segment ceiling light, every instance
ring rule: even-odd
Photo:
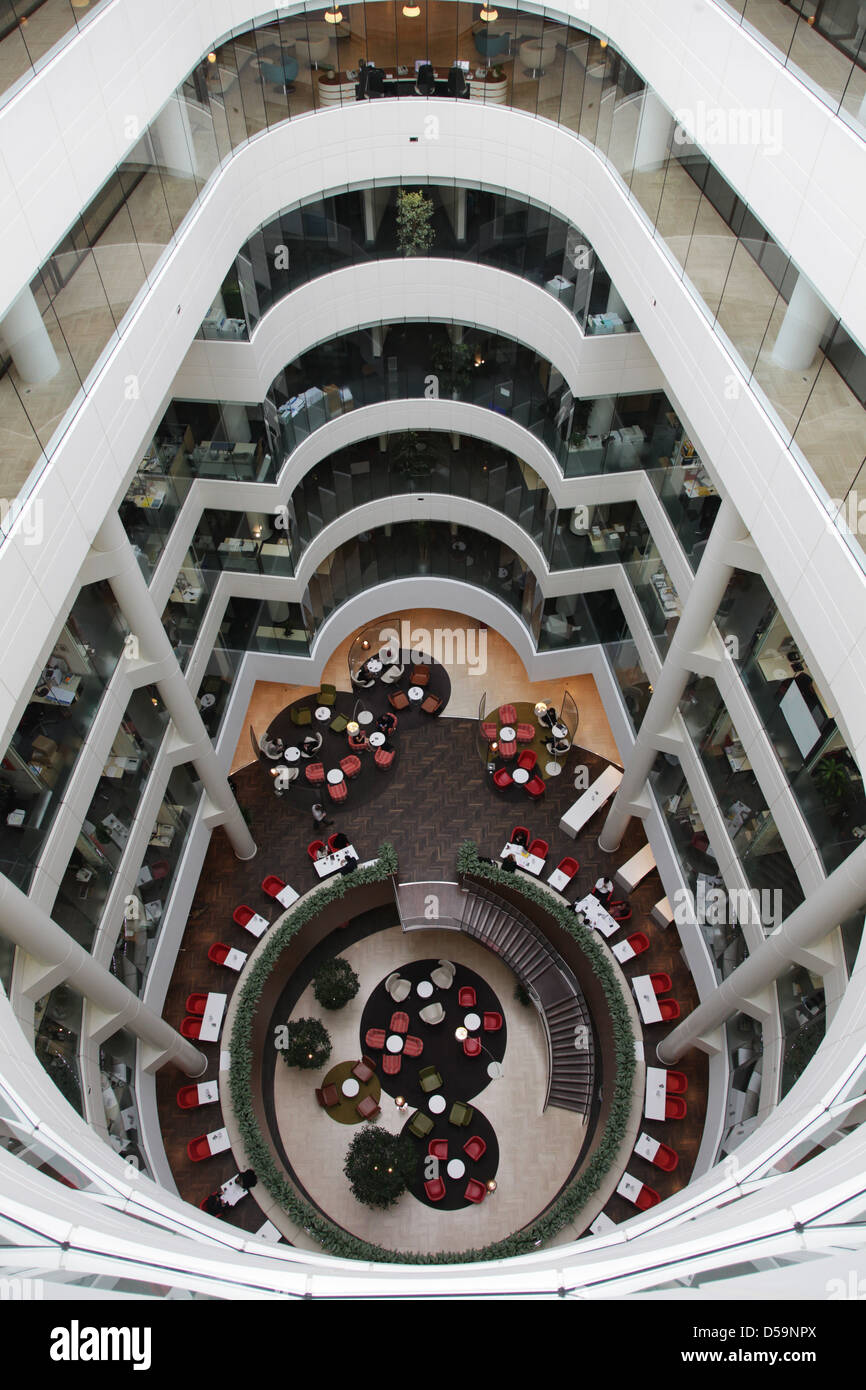
[[[336,25],[341,22],[343,17],[341,10],[338,8],[330,11],[326,10],[324,13],[324,18],[325,22]]]
[[[468,1035],[468,1029],[464,1026],[460,1026],[455,1029],[455,1038],[459,1041],[464,1040]]]
[[[402,13],[405,18],[416,18],[421,14],[420,5],[416,4],[407,4],[402,6]]]
[[[480,12],[480,19],[485,22],[494,22],[498,17],[498,11],[494,8],[483,5]]]
[[[217,56],[215,52],[209,52],[207,56],[207,61],[212,64],[217,62]]]

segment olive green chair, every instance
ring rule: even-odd
[[[312,723],[312,712],[309,707],[304,706],[291,708],[290,713],[291,723],[297,727],[308,726]]]
[[[318,692],[317,701],[319,706],[331,707],[335,704],[337,691],[335,686],[331,684],[322,684],[320,691]]]
[[[449,1113],[449,1122],[454,1125],[460,1127],[464,1127],[470,1124],[474,1114],[474,1109],[462,1102],[457,1101],[453,1104]]]
[[[341,734],[345,733],[348,723],[348,721],[344,715],[338,714],[330,723],[330,730],[336,734]]]
[[[442,1086],[443,1082],[442,1078],[435,1066],[429,1066],[419,1070],[418,1075],[418,1079],[422,1090],[426,1093],[434,1092]]]
[[[427,1137],[434,1127],[432,1119],[427,1115],[417,1110],[406,1128],[416,1137],[423,1139]]]

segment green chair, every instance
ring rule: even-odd
[[[426,1138],[433,1129],[433,1122],[430,1117],[417,1110],[408,1125],[408,1129],[412,1134],[420,1139]]]
[[[290,711],[290,716],[292,724],[299,727],[312,725],[312,712],[309,707],[293,707]]]
[[[470,1124],[474,1114],[474,1109],[462,1102],[456,1102],[452,1105],[449,1115],[449,1122],[455,1126],[464,1127]]]
[[[418,1079],[422,1090],[426,1093],[434,1092],[442,1086],[443,1081],[435,1066],[431,1065],[419,1070],[418,1075]]]
[[[348,725],[348,721],[344,715],[338,714],[330,724],[330,730],[336,734],[344,734]]]
[[[331,707],[335,704],[337,691],[335,686],[330,684],[323,684],[317,696],[317,702],[319,706]]]

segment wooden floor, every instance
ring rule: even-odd
[[[456,879],[455,853],[463,838],[475,839],[481,852],[497,856],[515,823],[550,842],[550,869],[566,854],[577,854],[581,867],[566,895],[572,900],[585,895],[600,875],[610,875],[645,842],[641,823],[633,821],[616,856],[603,855],[596,842],[603,816],[598,815],[575,843],[557,828],[563,810],[575,800],[575,766],[585,764],[592,779],[607,765],[601,757],[575,748],[560,778],[547,780],[547,794],[537,804],[515,789],[504,798],[492,787],[476,748],[477,727],[472,720],[440,717],[404,731],[398,761],[387,775],[387,788],[369,804],[334,812],[335,828],[345,831],[363,859],[373,856],[383,839],[396,845],[401,879]],[[236,860],[221,829],[212,836],[166,1000],[165,1018],[176,1027],[184,1016],[186,995],[198,991],[230,991],[239,977],[207,960],[207,946],[219,940],[246,950],[254,940],[231,922],[233,908],[242,901],[274,920],[274,906],[259,887],[266,874],[275,873],[304,893],[316,880],[305,848],[314,835],[309,810],[292,806],[290,794],[276,800],[266,768],[255,764],[234,774],[238,797],[249,812],[259,854],[249,863]],[[222,1124],[218,1104],[198,1111],[181,1111],[176,1104],[176,1090],[188,1080],[174,1067],[164,1067],[157,1076],[157,1100],[167,1156],[182,1197],[196,1204],[237,1170],[231,1153],[193,1164],[186,1155],[187,1141]],[[688,1183],[702,1135],[707,1083],[707,1058],[692,1051],[678,1067],[688,1075],[687,1118],[680,1122],[644,1123],[646,1131],[675,1149],[681,1157],[677,1171],[668,1175],[637,1156],[630,1159],[628,1170],[666,1197]],[[684,1016],[697,1004],[696,991],[681,957],[677,930],[659,928],[648,915],[653,904],[664,894],[656,871],[632,895],[633,918],[616,939],[638,929],[648,933],[651,949],[624,967],[625,975],[664,971],[670,974]],[[253,1198],[244,1198],[228,1219],[248,1230],[258,1229],[264,1218]],[[645,1028],[646,1055],[650,1064],[669,1024]],[[636,1212],[626,1200],[615,1195],[605,1208],[611,1218],[620,1222]],[[211,1059],[208,1078],[217,1076],[219,1044],[204,1044],[203,1049]],[[526,1133],[527,1155],[531,1155],[534,1135]]]

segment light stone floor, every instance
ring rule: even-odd
[[[474,676],[469,665],[447,664],[453,692],[443,717],[477,718],[481,694],[487,692],[487,711],[505,702],[532,702],[544,699],[560,708],[564,690],[568,690],[577,704],[579,715],[576,744],[615,762],[622,762],[595,681],[588,674],[540,682],[530,682],[521,658],[507,640],[491,628],[484,633],[478,632],[477,642],[486,636],[486,673]],[[259,737],[277,714],[295,700],[319,688],[268,682],[255,683],[232,763],[232,773],[251,763],[249,725]],[[416,633],[422,629],[435,636],[436,630],[478,630],[478,624],[458,613],[436,610],[415,610],[401,615]],[[351,688],[348,672],[348,653],[354,634],[337,648],[326,664],[321,678],[345,692]],[[480,654],[483,648],[466,642],[467,654]]]
[[[527,1224],[552,1200],[569,1175],[585,1136],[585,1121],[573,1112],[552,1108],[542,1113],[547,1084],[547,1052],[543,1029],[535,1010],[514,1001],[515,978],[499,959],[462,934],[436,930],[404,933],[396,926],[348,948],[343,953],[361,979],[360,993],[342,1011],[323,1011],[314,999],[311,986],[303,993],[291,1017],[322,1016],[333,1042],[332,1055],[322,1072],[307,1072],[276,1063],[275,1106],[281,1139],[297,1177],[312,1198],[335,1221],[359,1237],[402,1251],[462,1250],[501,1239]],[[346,1150],[358,1129],[337,1123],[318,1107],[313,1091],[334,1063],[359,1057],[359,1029],[364,1003],[375,986],[402,963],[425,958],[449,958],[478,972],[499,995],[508,1031],[503,1077],[481,1092],[476,1103],[494,1126],[500,1148],[496,1193],[479,1206],[449,1212],[428,1207],[406,1192],[390,1211],[374,1211],[355,1201],[343,1172]],[[379,1123],[393,1133],[400,1130],[413,1111],[401,1116],[392,1098],[383,1092]],[[473,1130],[454,1130],[450,1150],[454,1157],[458,1135],[461,1145]]]

